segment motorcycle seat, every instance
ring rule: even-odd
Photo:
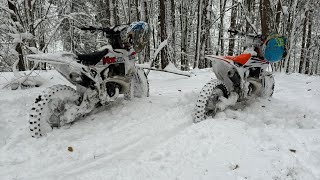
[[[249,59],[251,58],[251,54],[250,54],[245,53],[241,54],[237,56],[225,56],[225,58],[230,60],[234,61],[234,62],[239,64],[242,65],[246,64]]]
[[[91,52],[93,53],[83,54],[77,54],[77,58],[82,64],[87,65],[95,65],[108,53],[108,49],[104,49],[106,50]]]

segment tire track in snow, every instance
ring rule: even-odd
[[[79,162],[77,162],[81,164],[75,165],[69,165],[57,168],[58,169],[44,171],[40,173],[36,176],[28,178],[29,179],[42,179],[45,177],[54,177],[51,179],[66,179],[70,178],[75,175],[78,175],[82,173],[87,173],[91,170],[95,170],[101,168],[105,168],[113,166],[113,161],[117,161],[118,166],[124,165],[128,162],[125,160],[131,160],[137,158],[141,154],[151,149],[173,137],[177,134],[185,129],[190,126],[193,122],[187,122],[183,123],[176,127],[166,131],[152,135],[147,135],[144,137],[139,137],[132,140],[128,143],[115,147],[111,150],[112,154],[103,154],[99,155],[96,159],[92,159]],[[67,169],[69,171],[64,171]],[[64,174],[61,172],[65,172]]]
[[[128,106],[118,106],[114,108],[112,106],[112,112],[103,112],[99,114],[92,115],[96,118],[110,114],[114,114],[108,118],[115,119],[119,119],[119,121],[115,121],[115,123],[111,130],[105,131],[104,136],[113,139],[108,146],[108,151],[100,154],[93,159],[89,159],[75,162],[77,164],[68,164],[57,168],[53,170],[49,169],[41,172],[29,179],[41,179],[44,177],[55,177],[52,179],[66,179],[70,178],[74,175],[80,174],[86,170],[85,172],[92,170],[114,166],[114,161],[120,166],[125,166],[128,160],[136,159],[139,155],[156,147],[160,144],[166,141],[193,124],[191,118],[186,118],[185,113],[193,106],[179,99],[173,101],[167,100],[165,108],[159,109],[164,103],[153,103],[149,105],[149,109],[142,106],[142,113],[148,113],[144,111],[150,110],[154,113],[154,109],[158,109],[159,113],[147,115],[139,120],[133,121],[128,117],[130,119],[120,119],[123,115],[122,111],[128,111],[127,113],[133,116],[136,116],[135,112],[141,108],[138,106],[147,103],[144,101],[153,101],[158,102],[157,97],[145,100],[139,100],[136,102],[129,102]],[[132,136],[130,134],[137,132],[139,135]],[[177,112],[176,108],[183,112],[179,113],[172,113]],[[174,110],[171,112],[166,110],[167,108]],[[104,123],[104,125],[108,125],[110,128],[110,123]],[[177,107],[177,103],[182,105]],[[162,114],[161,118],[158,114]],[[107,153],[111,151],[111,155]],[[68,172],[64,170],[68,168]],[[97,132],[96,135],[100,136]]]

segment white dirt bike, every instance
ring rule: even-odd
[[[213,70],[217,78],[212,80],[205,84],[200,93],[197,100],[193,120],[196,123],[204,120],[208,117],[214,117],[218,111],[222,111],[227,107],[231,105],[235,105],[235,103],[244,101],[258,97],[269,97],[273,95],[275,83],[272,73],[267,71],[270,65],[268,61],[257,57],[253,57],[251,53],[244,53],[236,57],[228,56],[223,56],[207,55],[206,58],[212,61]],[[254,47],[261,46],[262,36],[256,35],[249,35],[236,31],[229,31],[229,32],[238,34],[246,37],[247,42],[249,42],[248,48],[250,49]],[[252,53],[253,51],[247,51]]]
[[[29,125],[32,137],[40,137],[56,128],[69,124],[86,115],[99,107],[104,106],[117,99],[122,94],[129,100],[134,97],[145,97],[149,96],[149,85],[147,77],[143,69],[135,66],[135,53],[132,49],[117,49],[119,43],[120,27],[110,28],[91,28],[83,28],[83,30],[98,30],[103,32],[111,41],[111,46],[106,46],[102,51],[94,52],[90,54],[85,54],[77,55],[65,52],[52,54],[49,53],[28,55],[27,59],[31,61],[49,63],[70,82],[77,88],[75,88],[65,85],[55,85],[47,89],[35,99],[29,114]],[[102,60],[103,64],[99,65]]]

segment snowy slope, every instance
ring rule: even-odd
[[[150,86],[150,97],[131,101],[120,100],[96,114],[91,115],[75,123],[71,126],[60,129],[56,129],[45,137],[38,139],[30,138],[28,127],[28,111],[35,97],[46,87],[56,84],[70,84],[54,71],[42,72],[41,75],[46,81],[42,87],[29,89],[12,91],[8,89],[0,89],[0,180],[26,179],[39,180],[73,179],[144,180],[148,179],[171,180],[243,180],[247,179],[256,180],[320,180],[320,77],[295,74],[288,75],[276,74],[276,87],[274,97],[269,99],[258,99],[220,113],[215,117],[197,124],[192,123],[193,108],[198,94],[203,85],[210,79],[215,77],[211,71],[206,70],[198,71],[189,78],[161,72],[151,72],[149,76]],[[4,84],[11,74],[1,73],[0,78],[0,84]],[[73,147],[73,152],[68,151],[68,147]]]

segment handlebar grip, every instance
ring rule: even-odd
[[[98,29],[92,26],[88,26],[90,27],[82,27],[79,29],[84,30],[96,30]]]
[[[114,33],[113,29],[107,27],[105,28],[99,28],[91,26],[87,27],[80,27],[81,30],[96,31],[100,31],[104,33],[106,34],[104,35],[110,35],[114,34]]]

